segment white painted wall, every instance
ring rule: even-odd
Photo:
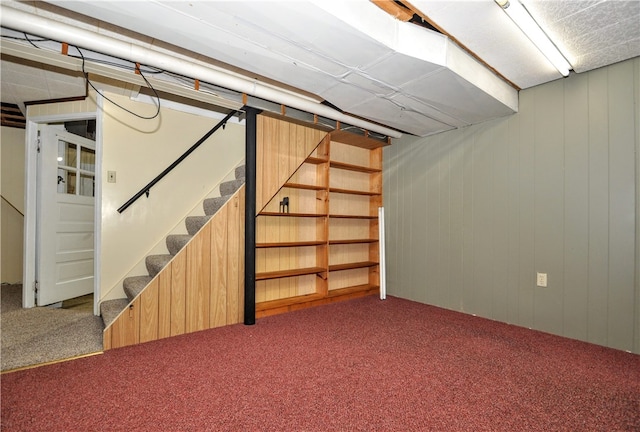
[[[389,294],[640,354],[640,57],[617,64],[521,91],[519,114],[422,139],[409,137],[397,140],[384,152],[384,199],[386,211],[387,289]],[[548,273],[548,287],[536,287],[536,272]]]
[[[6,283],[14,283],[22,281],[23,258],[24,190],[25,160],[25,129],[1,127],[0,134],[0,188],[2,199],[0,214],[1,227],[0,236],[0,263],[1,282]]]
[[[124,297],[120,281],[132,268],[141,259],[183,218],[238,164],[244,159],[244,126],[229,123],[224,130],[220,130],[151,190],[150,198],[143,197],[121,214],[117,212],[118,208],[178,157],[219,121],[167,108],[162,108],[160,117],[150,120],[142,120],[105,101],[104,106],[103,128],[102,195],[101,299]],[[117,103],[137,113],[152,115],[156,107],[144,103],[132,101],[126,97],[108,94]],[[116,171],[116,183],[107,183],[107,171]]]

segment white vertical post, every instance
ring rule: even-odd
[[[384,207],[379,207],[378,210],[379,232],[379,257],[380,279],[380,299],[385,301],[386,297],[386,267],[385,250]]]

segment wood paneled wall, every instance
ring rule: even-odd
[[[327,134],[327,132],[293,123],[273,117],[259,115],[257,121],[256,176],[256,209],[258,214],[276,194],[283,184],[287,181]]]
[[[425,138],[404,138],[385,150],[384,180],[387,246],[387,283],[389,294],[640,354],[640,57],[521,91],[519,114]],[[548,287],[536,287],[536,272],[548,273]]]
[[[116,320],[104,330],[104,350],[121,347],[216,327],[243,322],[244,282],[244,223],[245,187],[243,187],[226,203],[157,276]]]

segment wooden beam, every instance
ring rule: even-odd
[[[402,5],[399,4],[392,0],[371,0],[373,3],[398,20],[406,22],[412,19],[414,14],[412,11]]]

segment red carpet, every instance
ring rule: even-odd
[[[254,327],[238,325],[111,351],[94,357],[2,375],[1,426],[3,431],[410,431],[640,431],[640,356],[541,333],[395,298],[381,302],[374,296],[258,320]]]

